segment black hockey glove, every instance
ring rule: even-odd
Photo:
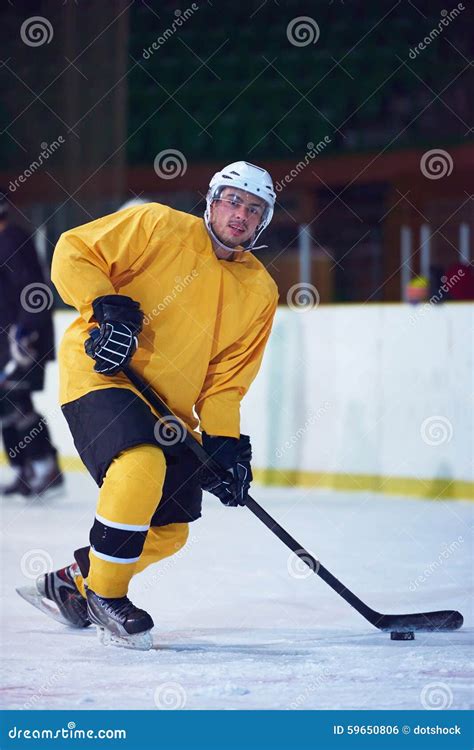
[[[84,345],[86,354],[95,360],[94,371],[104,375],[114,375],[129,363],[138,345],[137,337],[142,329],[143,321],[143,314],[138,303],[127,296],[121,295],[108,295],[94,299],[93,305],[94,317],[100,324],[100,328],[92,330]]]
[[[39,331],[20,325],[12,325],[9,331],[9,340],[11,357],[18,367],[26,369],[32,366],[35,362],[38,355],[36,345],[39,338]]]
[[[27,391],[33,389],[33,384],[30,378],[37,366],[41,366],[41,363],[37,361],[38,355],[36,346],[39,338],[39,332],[30,329],[20,325],[12,325],[8,332],[10,355],[10,359],[5,365],[4,369],[0,371],[0,388],[7,391],[20,390]]]
[[[202,436],[204,450],[222,467],[223,471],[217,474],[207,467],[202,468],[200,476],[201,488],[217,496],[225,506],[242,506],[246,504],[250,484],[253,478],[251,468],[252,451],[249,436],[241,435],[239,439],[230,437],[210,436],[203,432]]]

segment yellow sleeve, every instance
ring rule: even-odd
[[[99,296],[117,293],[117,289],[133,276],[148,245],[151,237],[165,207],[154,204],[146,204],[112,214],[70,230],[62,234],[56,246],[52,263],[51,278],[64,302],[76,308],[87,323],[92,321],[93,316],[92,301]]]
[[[217,356],[210,362],[202,390],[195,407],[200,421],[202,430],[211,435],[234,437],[240,437],[240,403],[260,369],[265,347],[269,337],[277,304],[277,295],[274,300],[269,304],[244,336]]]

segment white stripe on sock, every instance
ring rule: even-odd
[[[111,521],[103,517],[96,513],[96,519],[101,523],[112,528],[124,530],[141,532],[148,531],[150,525],[141,525],[125,524],[117,522]]]
[[[98,558],[108,562],[116,563],[121,564],[125,564],[136,563],[140,559],[139,557],[129,558],[120,558],[112,556],[99,552],[92,547],[91,548],[91,552]]]

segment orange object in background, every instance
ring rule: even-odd
[[[410,303],[414,304],[428,300],[429,288],[428,280],[424,277],[416,277],[409,282],[406,288],[406,300]]]

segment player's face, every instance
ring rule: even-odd
[[[262,218],[266,205],[263,200],[245,191],[235,188],[226,187],[222,191],[219,199],[214,201],[211,206],[211,224],[216,235],[224,244],[230,247],[236,247],[252,238]]]

